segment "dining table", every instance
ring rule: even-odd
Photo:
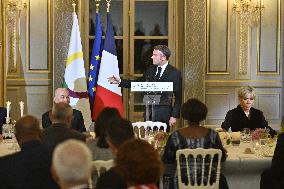
[[[253,146],[252,142],[246,143],[242,142],[238,145],[223,145],[227,151],[228,156],[225,162],[222,163],[221,167],[221,171],[225,176],[227,180],[230,189],[260,189],[260,181],[262,172],[267,169],[270,168],[272,160],[272,154],[264,156],[254,153]]]
[[[5,139],[1,141],[0,142],[0,157],[1,157],[12,154],[16,152],[20,151],[20,148],[18,144],[16,139],[15,138],[13,139]]]

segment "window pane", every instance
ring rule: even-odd
[[[135,74],[139,74],[144,73],[145,69],[150,65],[152,64],[152,60],[151,58],[153,50],[153,47],[157,45],[168,45],[168,40],[166,39],[146,39],[148,40],[140,39],[136,39],[134,43],[134,72]]]
[[[168,34],[168,1],[149,1],[145,2],[141,1],[136,1],[135,6],[135,35],[140,36],[146,35],[149,36],[167,36]]]
[[[123,0],[113,0],[111,1],[110,12],[114,29],[114,34],[117,36],[122,36],[123,34]],[[89,25],[89,35],[93,36],[94,35],[95,35],[96,11],[95,1],[93,0],[94,1],[89,1],[89,13],[90,15],[89,20],[90,18]],[[107,11],[107,6],[105,1],[101,1],[100,6],[100,10],[99,12],[101,17],[101,21],[103,33],[103,35],[105,34],[107,25],[107,20],[106,13],[107,15],[106,9]]]
[[[123,72],[123,40],[121,39],[116,39],[115,41],[117,53],[117,55],[119,70],[120,74],[124,73]],[[94,39],[90,39],[89,42],[89,60],[91,61],[92,48],[93,48]],[[103,49],[104,39],[102,39],[102,44],[101,48]]]

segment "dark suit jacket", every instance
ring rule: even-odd
[[[0,132],[2,135],[2,125],[6,123],[6,120],[7,112],[6,108],[2,107],[0,107]]]
[[[228,111],[226,115],[225,120],[222,124],[221,127],[226,130],[230,130],[228,129],[231,128],[231,131],[235,132],[239,131],[243,131],[244,128],[248,128],[252,130],[254,130],[257,128],[264,128],[268,129],[270,135],[274,136],[277,133],[272,128],[268,126],[268,122],[265,119],[262,111],[259,110],[252,107],[251,106],[250,113],[250,119],[246,116],[239,104],[238,107]]]
[[[278,135],[278,137],[276,147],[274,153],[273,159],[272,160],[272,164],[270,169],[263,172],[261,176],[260,189],[283,189],[284,187],[284,133],[282,133]]]
[[[72,118],[71,128],[80,132],[86,132],[86,129],[84,124],[84,120],[82,114],[79,110],[73,109],[73,120]],[[50,110],[42,115],[42,124],[43,128],[46,128],[52,125],[51,118],[50,120],[51,112]]]
[[[79,132],[69,128],[63,124],[57,123],[58,124],[54,124],[47,128],[46,128],[43,130],[42,139],[43,144],[47,146],[52,152],[56,146],[56,145],[69,139],[76,139],[85,142],[86,140],[86,139],[85,135]]]
[[[3,189],[17,189],[15,188],[22,189],[54,189],[59,188],[52,178],[50,171],[51,159],[51,155],[49,151],[40,141],[34,140],[35,141],[30,141],[23,144],[21,148],[21,151],[11,155],[5,156],[0,158],[0,188]]]
[[[94,188],[99,189],[125,189],[127,188],[127,184],[126,183],[114,170],[114,168],[111,168],[111,169],[107,171],[100,176],[97,181],[96,187]]]
[[[154,121],[159,121],[168,123],[170,117],[172,117],[179,118],[182,98],[182,79],[181,72],[174,67],[172,65],[168,64],[158,82],[173,82],[173,92],[168,92],[156,93],[157,95],[161,95],[160,101],[159,105],[155,105],[155,117]],[[142,77],[134,81],[143,82],[154,82],[157,69],[157,66],[153,65],[149,66],[151,67],[148,67]],[[127,88],[131,87],[131,82],[135,80],[128,80],[122,79],[120,85],[118,86],[123,87],[127,87]],[[173,102],[173,97],[175,98],[174,103]]]

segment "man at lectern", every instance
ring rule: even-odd
[[[150,120],[163,122],[172,127],[176,122],[180,115],[180,110],[182,98],[182,79],[181,72],[171,65],[170,65],[168,61],[171,54],[170,50],[167,46],[163,45],[158,45],[154,47],[152,58],[153,62],[153,65],[149,66],[144,73],[142,77],[135,80],[129,80],[123,79],[118,76],[113,76],[107,79],[112,84],[119,84],[119,87],[123,87],[130,88],[131,86],[131,82],[173,82],[173,92],[168,92],[156,93],[157,95],[161,95],[159,104],[154,106],[154,114],[150,111]],[[144,119],[145,117],[145,111],[144,113]],[[152,114],[154,117],[152,118]]]

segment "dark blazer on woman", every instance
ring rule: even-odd
[[[250,117],[248,118],[245,114],[240,105],[238,105],[237,108],[228,111],[226,115],[225,120],[222,124],[221,126],[223,129],[228,131],[231,127],[231,131],[235,132],[239,131],[243,131],[244,128],[248,128],[252,130],[254,130],[257,128],[264,128],[268,129],[270,135],[274,136],[276,133],[272,128],[268,126],[268,122],[266,121],[262,111],[259,110],[252,107],[250,109]]]
[[[142,77],[135,80],[136,82],[173,82],[173,92],[162,92],[153,93],[152,91],[152,94],[161,95],[160,101],[159,105],[155,105],[155,116],[154,121],[158,121],[168,123],[168,122],[171,116],[172,117],[179,118],[182,98],[182,81],[181,72],[174,67],[172,65],[168,64],[159,80],[155,78],[155,76],[157,71],[157,67],[156,65],[152,65],[148,67]],[[122,79],[120,84],[118,85],[121,87],[131,88],[131,84],[134,80],[128,80]],[[173,102],[173,97],[175,98],[174,103]]]
[[[73,110],[73,118],[71,124],[71,128],[80,132],[86,132],[86,127],[85,129],[84,120],[81,111],[74,109]],[[51,111],[48,111],[42,115],[42,127],[45,128],[46,128],[52,125],[51,116]]]

